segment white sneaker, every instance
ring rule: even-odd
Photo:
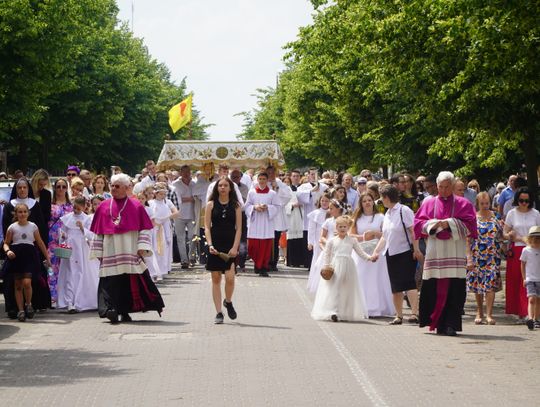
[[[77,312],[76,308],[73,305],[69,304],[67,309],[69,314],[73,314]]]

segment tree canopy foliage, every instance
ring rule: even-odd
[[[120,25],[115,0],[11,0],[0,3],[0,149],[7,151],[10,167],[44,167],[58,171],[70,163],[79,163],[87,168],[102,169],[114,164],[134,173],[148,159],[156,159],[163,144],[164,136],[171,131],[168,125],[168,109],[188,95],[185,80],[178,84],[174,83],[167,68],[153,59],[141,40],[134,37],[125,25]],[[207,136],[198,112],[194,110],[190,136],[194,139],[203,139]],[[184,128],[174,138],[186,138],[188,129]]]
[[[489,177],[519,170],[522,162],[527,164],[530,183],[537,185],[536,171],[540,149],[539,81],[540,73],[540,3],[475,0],[344,0],[330,1],[312,1],[315,8],[313,24],[300,29],[298,40],[287,45],[287,69],[281,74],[277,89],[268,89],[261,93],[257,109],[247,114],[242,138],[277,138],[285,151],[293,151],[320,166],[356,170],[366,166],[374,168],[387,165],[411,171],[457,170],[459,175]],[[288,165],[298,165],[293,155]]]

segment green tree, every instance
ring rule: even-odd
[[[185,80],[178,85],[172,82],[167,68],[153,59],[141,40],[133,37],[125,25],[118,26],[116,2],[112,0],[56,1],[18,1],[0,4],[0,31],[3,35],[0,44],[0,57],[8,63],[0,65],[2,81],[0,85],[0,143],[9,150],[11,161],[20,166],[43,166],[59,172],[69,163],[79,163],[88,168],[103,169],[114,163],[129,172],[136,172],[148,158],[157,158],[165,136],[170,132],[167,113],[170,107],[188,95]],[[191,137],[195,139],[207,138],[199,113],[195,109],[191,129]],[[184,129],[176,137],[186,137]]]
[[[536,187],[539,150],[538,117],[539,38],[540,4],[474,0],[402,1],[339,0],[334,2],[312,1],[316,11],[313,24],[300,30],[298,40],[288,45],[289,70],[281,77],[283,117],[282,141],[320,164],[340,168],[366,164],[376,166],[391,164],[396,168],[434,172],[443,169],[457,170],[460,175],[482,175],[493,180],[504,172],[515,171],[526,161],[531,188]],[[264,111],[254,112],[252,120],[254,126]]]

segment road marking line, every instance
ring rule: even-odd
[[[379,406],[383,407],[387,405],[383,398],[369,378],[364,369],[362,369],[360,365],[352,353],[334,334],[327,324],[320,321],[314,321],[328,338],[332,343],[337,351],[347,364],[352,374],[361,387],[365,394],[370,399],[374,406]],[[312,305],[297,281],[293,277],[293,286],[307,310],[311,312]]]

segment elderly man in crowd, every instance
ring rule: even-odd
[[[124,322],[132,321],[129,313],[154,310],[161,314],[164,304],[160,294],[153,282],[142,258],[152,256],[151,232],[153,225],[144,207],[137,201],[128,197],[131,180],[126,174],[116,174],[111,179],[111,191],[113,198],[103,202],[97,209],[90,229],[95,235],[91,245],[91,258],[97,258],[100,262],[100,279],[98,289],[98,311],[101,318],[107,318],[113,323]]]
[[[474,205],[475,204],[477,192],[473,189],[467,187],[465,181],[459,178],[457,178],[454,185],[454,194],[458,196],[466,198],[469,202]]]
[[[454,336],[462,329],[462,313],[466,297],[466,237],[476,238],[477,234],[476,215],[475,210],[471,203],[466,199],[453,194],[455,181],[454,175],[450,172],[442,171],[437,178],[438,196],[427,201],[422,205],[415,216],[414,229],[416,239],[423,238],[427,239],[426,255],[424,265],[422,289],[420,299],[420,327],[429,326],[430,330],[437,330],[438,334]]]
[[[84,186],[83,195],[86,199],[90,199],[91,195],[93,194],[92,181],[93,177],[89,170],[85,170],[87,169],[82,169],[80,172],[79,176],[84,183]]]
[[[508,179],[507,187],[500,193],[498,200],[498,210],[500,215],[503,216],[503,212],[505,203],[509,200],[513,200],[515,192],[517,189],[515,183],[517,179],[517,175],[511,175]]]
[[[342,184],[344,188],[345,186],[347,197],[347,202],[350,206],[352,210],[356,209],[359,194],[358,193],[353,187],[353,176],[349,173],[345,173],[342,178]],[[366,180],[366,185],[367,183],[367,178]]]

